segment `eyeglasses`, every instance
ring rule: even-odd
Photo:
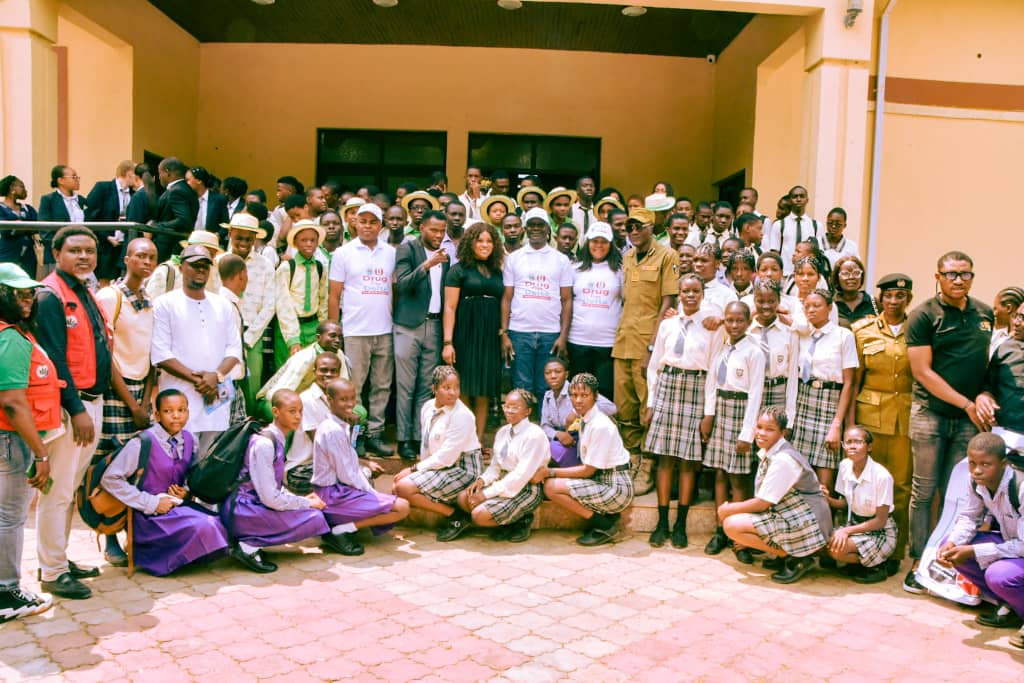
[[[652,224],[642,224],[634,222],[635,223],[627,223],[625,227],[625,232],[627,233],[638,232],[644,230]]]
[[[1016,312],[1018,313],[1013,313],[1010,317],[1010,319],[1015,321],[1018,320],[1024,320],[1024,313],[1022,313]]]
[[[839,277],[848,278],[853,278],[860,279],[863,275],[863,271],[859,270],[851,270],[847,271],[839,271]]]
[[[24,300],[30,300],[34,299],[35,295],[35,290],[31,288],[19,288],[17,289],[13,289],[16,298]]]
[[[856,439],[853,438],[844,440],[844,445],[849,446],[858,446],[866,444],[866,440],[862,439]]]
[[[76,175],[67,176],[67,175],[61,177],[68,179],[80,180],[80,176],[76,174]]]
[[[947,271],[938,273],[951,283],[958,278],[965,282],[973,280],[975,273],[970,271]]]

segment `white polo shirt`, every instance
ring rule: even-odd
[[[509,329],[518,332],[559,333],[561,329],[561,307],[560,288],[573,286],[574,272],[566,256],[547,245],[538,250],[526,245],[507,256],[503,272],[504,286],[514,288]]]
[[[329,275],[329,280],[344,283],[341,305],[341,319],[344,336],[348,337],[384,335],[392,333],[392,280],[397,251],[393,247],[379,240],[373,250],[357,239],[346,243],[335,251],[332,257]]]

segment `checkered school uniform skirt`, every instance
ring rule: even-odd
[[[694,372],[666,366],[661,372],[652,408],[653,412],[652,420],[646,437],[645,450],[655,455],[668,455],[690,461],[702,461],[702,452],[699,427],[703,412],[706,373],[702,371]]]
[[[782,499],[764,512],[751,514],[753,527],[760,537],[770,546],[781,549],[789,555],[796,557],[810,556],[826,545],[827,540],[811,507],[795,489],[790,489]]]
[[[850,538],[855,544],[863,566],[868,567],[875,567],[886,561],[894,552],[897,540],[897,527],[892,516],[890,514],[883,529],[851,535]],[[859,524],[871,518],[851,514],[851,524]]]
[[[785,410],[786,406],[786,395],[787,381],[785,377],[777,383],[773,384],[770,383],[776,378],[766,378],[763,388],[761,409],[762,411],[766,408],[772,406]]]
[[[117,448],[114,439],[121,445],[125,443],[139,431],[135,425],[132,415],[127,405],[119,399],[111,386],[104,394],[103,413],[103,421],[100,438],[94,456],[94,460],[108,455]],[[141,403],[144,391],[145,380],[135,380],[124,378],[125,384],[130,394],[137,403]]]
[[[463,452],[455,463],[448,467],[436,470],[418,471],[411,473],[408,477],[417,487],[421,493],[438,502],[449,504],[454,503],[459,493],[477,480],[482,472],[481,449]]]
[[[831,453],[825,449],[825,438],[832,421],[836,414],[841,388],[814,387],[811,383],[798,382],[796,414],[791,421],[792,434],[791,445],[806,457],[812,467],[837,469],[840,457],[839,452]]]
[[[719,469],[732,474],[749,474],[753,467],[753,447],[747,455],[741,455],[736,452],[736,445],[742,426],[747,403],[747,397],[727,398],[719,394],[716,398],[714,425],[703,459],[704,467]]]
[[[629,471],[629,465],[623,465],[616,468],[599,470],[589,479],[574,478],[566,479],[570,495],[578,502],[597,513],[608,514],[616,514],[628,507],[633,500],[633,483]]]
[[[517,521],[534,510],[541,504],[543,497],[543,486],[539,484],[528,484],[519,493],[511,497],[496,497],[485,500],[483,504],[497,524],[506,525]]]
[[[242,388],[243,381],[239,380],[234,382],[235,393],[230,406],[230,425],[234,425],[243,422],[247,419],[245,400]]]

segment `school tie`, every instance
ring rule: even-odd
[[[674,346],[674,353],[677,355],[682,355],[685,347],[685,341],[689,327],[692,323],[692,319],[680,319],[680,331]]]
[[[767,327],[761,327],[760,336],[760,346],[765,358],[766,364],[765,369],[766,373],[768,372],[770,363],[770,349],[767,335],[768,331]]]
[[[172,460],[177,460],[181,457],[178,448],[178,440],[176,436],[171,436],[168,441],[170,448],[170,453]]]
[[[305,279],[303,314],[310,313],[312,290],[311,273],[314,259],[307,259],[298,253],[296,256],[297,263],[304,267]]]
[[[515,434],[514,427],[510,427],[508,440],[504,443],[499,456],[503,459],[507,456],[509,448],[511,442],[514,438]]]
[[[812,335],[810,345],[808,349],[807,357],[801,369],[801,380],[805,383],[809,383],[812,378],[812,362],[816,345],[819,340],[823,335],[820,331]]]
[[[803,241],[802,235],[801,218],[800,216],[797,216],[795,220],[796,220],[797,237],[797,244]]]
[[[429,433],[432,432],[433,428],[443,413],[443,409],[435,409],[432,415],[429,423],[427,432]]]
[[[728,372],[728,361],[735,349],[734,345],[728,344],[730,345],[726,345],[726,352],[718,367],[716,379],[719,386],[724,386]]]

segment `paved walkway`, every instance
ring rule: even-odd
[[[61,601],[46,614],[0,626],[0,681],[39,677],[57,681],[241,681],[257,679],[389,681],[690,681],[910,681],[984,680],[988,683],[1020,679],[1024,655],[1007,644],[1009,632],[976,627],[973,612],[937,600],[903,594],[896,578],[877,586],[859,586],[833,575],[813,574],[792,587],[774,585],[764,571],[739,565],[729,553],[710,559],[701,553],[705,538],[686,551],[652,550],[640,536],[590,552],[575,546],[571,532],[537,531],[525,545],[498,544],[475,532],[451,544],[439,544],[428,531],[402,529],[367,543],[367,554],[358,559],[323,554],[315,547],[290,547],[275,555],[281,570],[265,577],[238,569],[228,560],[161,579],[108,567],[91,583],[96,595],[88,601]],[[74,530],[71,557],[82,562],[99,562],[94,537],[85,529]],[[35,575],[34,530],[27,531],[25,573]]]

